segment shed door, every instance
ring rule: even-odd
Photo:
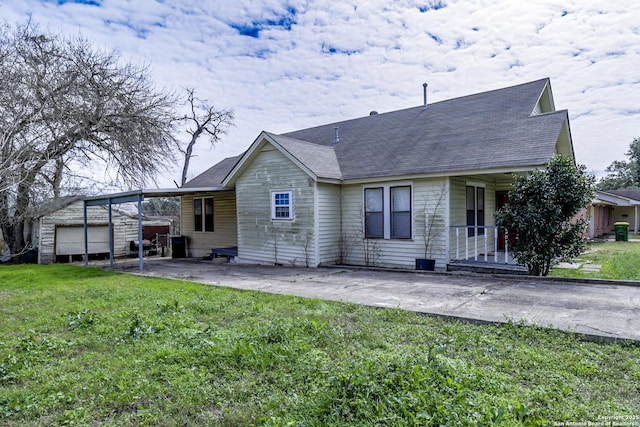
[[[79,255],[84,254],[84,226],[73,226],[71,227],[56,227],[55,250],[56,255]],[[88,226],[89,254],[109,253],[109,237],[108,232],[109,228],[106,226]]]

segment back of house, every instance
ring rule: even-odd
[[[183,197],[182,230],[192,242],[190,256],[205,256],[215,247],[237,247],[237,262],[243,262],[316,267],[323,264],[343,264],[415,269],[416,260],[432,259],[440,270],[458,260],[471,259],[482,262],[508,262],[508,242],[495,226],[494,213],[505,197],[515,176],[543,167],[557,153],[573,158],[573,148],[567,110],[556,111],[549,78],[523,84],[387,113],[373,113],[367,116],[281,134],[262,132],[242,155],[223,160],[184,186],[220,185],[220,191]]]

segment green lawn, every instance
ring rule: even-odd
[[[595,278],[640,281],[640,242],[602,242],[600,243],[591,243],[586,252],[577,259],[575,263],[583,265],[601,265],[601,270],[598,272],[589,272],[578,269],[554,268],[551,272],[550,276],[566,277],[589,278]]]
[[[112,273],[82,266],[0,266],[0,425],[140,425],[163,426],[204,425],[236,426],[251,425],[278,426],[431,426],[522,426],[594,421],[606,416],[640,415],[640,347],[583,342],[572,335],[544,329],[511,324],[479,326],[423,316],[398,310],[365,308],[357,305],[274,295]]]

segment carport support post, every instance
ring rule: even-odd
[[[88,267],[88,234],[87,213],[87,204],[85,200],[83,204],[84,206],[83,212],[84,220],[84,265]]]
[[[138,248],[139,266],[139,270],[141,273],[144,271],[143,250],[143,241],[142,218],[142,205],[143,195],[139,193],[138,202]]]
[[[112,215],[112,201],[110,197],[108,200],[108,222],[109,244],[109,250],[110,268],[114,270],[114,243]]]

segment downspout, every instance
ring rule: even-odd
[[[343,212],[344,208],[343,197],[343,184],[341,183],[339,187],[339,234],[338,238],[339,248],[339,261],[344,264],[347,264],[344,255],[345,251],[344,250],[344,245],[346,244],[344,240],[345,237],[343,219]]]
[[[314,246],[314,267],[318,267],[320,264],[320,248],[319,244],[320,228],[319,196],[318,191],[318,184],[317,180],[314,180],[314,230],[313,235],[314,243],[313,248]]]
[[[451,177],[446,177],[446,186],[447,196],[445,214],[445,249],[446,253],[445,258],[445,271],[447,267],[451,260],[451,254],[450,250],[451,242],[451,225],[450,217],[451,193]]]

